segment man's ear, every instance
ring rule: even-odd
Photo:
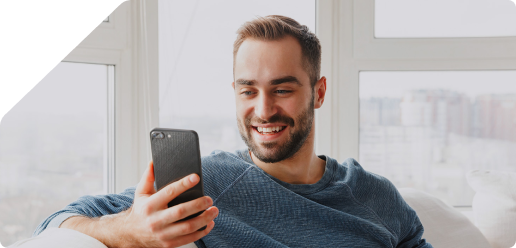
[[[233,82],[232,81],[231,85],[234,90],[235,90],[235,83]]]
[[[326,79],[323,75],[323,77],[317,81],[314,87],[315,98],[314,101],[314,108],[316,109],[320,108],[323,104],[325,96],[326,90]]]

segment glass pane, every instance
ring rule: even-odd
[[[456,0],[435,0],[431,1],[425,0],[375,0],[375,37],[380,38],[421,38],[458,37],[485,37],[516,36],[516,6],[512,0],[478,0],[474,1]]]
[[[516,71],[412,71],[410,72],[360,72],[360,127],[359,162],[368,170],[387,177],[398,187],[410,187],[423,190],[455,206],[470,206],[474,192],[468,185],[465,176],[468,171],[478,169],[516,171],[516,103]]]
[[[159,4],[160,86],[159,114],[161,127],[172,128],[192,129],[198,131],[202,155],[207,155],[217,149],[231,152],[245,147],[237,129],[234,95],[231,85],[233,78],[233,43],[236,38],[236,31],[243,23],[256,17],[276,14],[288,16],[307,26],[314,32],[315,26],[315,0],[287,0],[281,1],[267,0],[241,1],[237,0],[215,1],[195,1],[161,0]]]
[[[88,194],[102,194],[107,192],[103,182],[105,161],[106,120],[107,110],[107,66],[76,63],[60,63],[3,118],[0,127],[0,240],[3,245],[10,245],[16,241],[30,237],[38,224],[52,213],[62,208],[79,197]]]

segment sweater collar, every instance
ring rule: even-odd
[[[333,180],[337,162],[333,159],[325,155],[319,155],[318,157],[326,161],[325,170],[323,175],[321,179],[317,183],[313,184],[292,184],[284,182],[270,175],[264,171],[253,162],[248,149],[246,149],[237,151],[239,157],[252,165],[256,169],[265,175],[269,177],[279,184],[288,189],[296,193],[305,195],[315,193],[322,190],[327,187],[332,180]]]

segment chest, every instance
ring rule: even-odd
[[[353,247],[359,244],[365,247],[392,247],[394,243],[394,238],[387,228],[370,210],[354,200],[345,187],[334,186],[327,188],[324,192],[308,195],[300,195],[280,187],[262,185],[262,187],[241,185],[228,192],[214,204],[220,209],[219,217],[215,220],[215,227],[210,234],[202,239],[207,247],[345,247]]]

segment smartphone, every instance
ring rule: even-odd
[[[168,185],[181,179],[188,175],[195,173],[200,177],[200,182],[168,203],[168,207],[170,207],[199,198],[204,196],[202,171],[198,136],[196,132],[192,130],[171,129],[161,128],[155,128],[150,132],[151,148],[154,167],[154,174],[156,187],[157,191]],[[185,218],[179,221],[191,219],[205,212],[202,211]],[[204,227],[199,230],[204,230]]]

